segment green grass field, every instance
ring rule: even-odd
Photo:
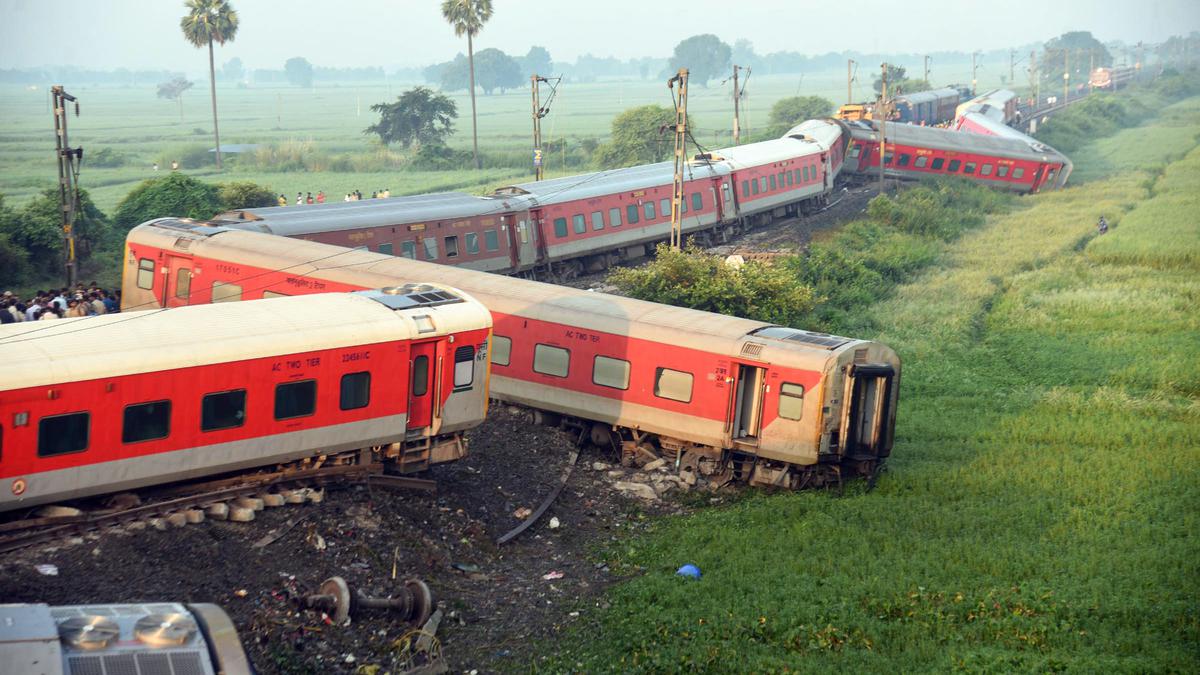
[[[944,262],[874,307],[879,339],[896,348],[905,361],[896,443],[889,469],[872,492],[855,485],[844,495],[747,493],[731,507],[711,508],[650,525],[650,533],[621,541],[597,554],[630,579],[611,588],[602,607],[589,606],[536,668],[590,672],[882,672],[945,671],[1196,672],[1200,660],[1200,400],[1200,294],[1196,210],[1200,154],[1194,134],[1176,134],[1176,142],[1141,146],[1135,159],[1120,158],[1083,185],[1034,197],[952,244]],[[1139,131],[1164,139],[1167,129],[1199,125],[1200,99],[1177,104]],[[1094,143],[1089,156],[1118,157],[1111,149],[1132,140],[1124,134]],[[705,576],[697,582],[673,575],[682,563],[698,564]],[[1110,234],[1097,238],[1093,224],[1101,211],[1117,224]]]
[[[71,144],[86,147],[81,183],[107,214],[136,183],[154,175],[150,164],[158,159],[165,170],[173,158],[183,161],[182,171],[214,181],[251,180],[293,197],[297,191],[323,191],[338,198],[355,188],[367,193],[387,187],[396,195],[442,190],[480,191],[530,177],[531,170],[492,167],[479,175],[466,166],[456,171],[415,171],[396,158],[341,170],[261,171],[235,159],[217,175],[205,150],[212,147],[210,103],[206,86],[201,83],[184,95],[182,121],[175,102],[156,98],[154,82],[123,87],[67,87],[81,102],[81,116],[69,118]],[[370,156],[376,148],[362,130],[378,119],[369,109],[371,104],[392,100],[415,83],[351,84],[304,89],[287,86],[251,88],[218,87],[222,144],[305,144],[310,152],[329,157],[340,155]],[[53,127],[46,88],[8,86],[0,87],[0,192],[19,205],[39,190],[56,185]],[[587,167],[567,166],[570,151],[586,139],[606,140],[613,117],[631,107],[648,104],[673,105],[664,81],[652,80],[562,84],[550,115],[542,121],[546,141],[565,141],[565,153],[546,153],[548,175],[582,173]],[[518,166],[530,150],[530,91],[526,88],[478,98],[480,147],[483,153],[506,154],[506,167]],[[752,134],[766,127],[769,108],[778,99],[799,94],[824,96],[839,104],[845,99],[845,73],[841,70],[801,75],[752,75],[743,107],[743,133]],[[696,140],[710,148],[729,144],[732,115],[731,88],[714,80],[709,87],[691,86],[689,108]],[[470,98],[463,92],[452,94],[460,114],[451,146],[470,150]],[[106,147],[123,155],[129,164],[111,169],[89,166],[87,159]],[[970,63],[941,65],[940,75],[948,81],[969,81]],[[874,72],[863,70],[855,97],[868,98]],[[997,76],[981,79],[980,88],[1000,84]]]

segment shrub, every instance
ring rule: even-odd
[[[143,181],[126,195],[117,206],[115,221],[119,229],[123,232],[139,224],[155,218],[172,216],[200,219],[207,219],[223,210],[224,205],[217,186],[202,182],[178,172],[172,172],[164,176]]]
[[[105,147],[88,154],[86,160],[87,164],[93,167],[108,168],[114,168],[126,165],[128,162],[128,157],[124,154],[107,147]]]
[[[275,194],[270,188],[248,181],[217,184],[219,195],[224,210],[273,206],[277,205],[277,198]]]

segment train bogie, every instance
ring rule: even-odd
[[[836,473],[849,460],[862,470],[886,457],[890,449],[899,363],[883,345],[804,332],[737,318],[371,253],[253,233],[152,221],[132,230],[127,241],[130,261],[185,251],[205,282],[191,285],[194,300],[204,303],[211,295],[210,287],[234,284],[261,292],[309,292],[404,283],[426,277],[469,292],[490,310],[494,319],[490,389],[495,399],[535,408],[545,419],[566,420],[589,432],[593,440],[633,458],[660,452],[705,472],[751,479],[753,467],[782,464],[789,485],[809,476]],[[892,373],[869,393],[872,403],[847,418],[843,402],[854,398],[843,391],[852,368],[866,374],[868,367]],[[135,299],[137,267],[130,262],[125,277],[125,300]],[[863,437],[842,429],[869,429],[873,445],[847,445],[847,440]]]
[[[487,403],[487,342],[492,319],[484,307],[465,294],[444,286],[427,286],[187,307],[166,311],[144,311],[3,326],[0,343],[9,363],[0,392],[0,510],[93,495],[367,448],[400,471],[412,471],[465,454],[460,432],[483,421]],[[134,260],[133,284],[147,280]]]

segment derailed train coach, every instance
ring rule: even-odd
[[[201,304],[228,298],[232,286],[241,298],[343,291],[428,280],[462,289],[488,307],[493,317],[490,390],[495,399],[536,409],[540,417],[568,424],[631,461],[662,455],[674,461],[681,474],[788,487],[837,481],[847,475],[871,473],[891,454],[901,365],[894,351],[881,343],[805,331],[766,323],[323,244],[172,219],[160,219],[134,228],[128,235],[122,300],[126,306]]]

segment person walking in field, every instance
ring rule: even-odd
[[[310,205],[315,203],[314,197],[313,196],[311,192],[308,192],[306,196],[305,203]]]
[[[323,191],[319,191],[316,197],[316,201],[319,205],[325,203],[325,196]]]
[[[280,207],[285,207],[287,204],[287,200],[285,195],[281,193],[278,198],[277,202]]]
[[[1098,233],[1102,235],[1108,232],[1108,224],[1105,217],[1102,214],[1099,219],[1097,227],[1098,229]]]
[[[303,200],[303,195],[302,191],[297,193],[296,201],[296,205],[303,205],[304,201]]]

